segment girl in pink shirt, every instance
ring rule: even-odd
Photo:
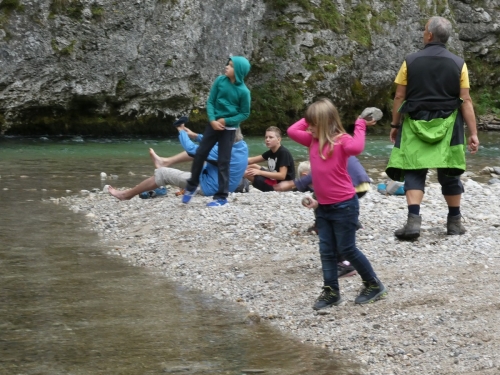
[[[323,290],[313,307],[317,310],[333,305],[338,305],[341,301],[337,272],[337,251],[350,262],[361,277],[364,286],[360,294],[354,301],[358,304],[364,304],[378,300],[387,294],[387,290],[377,277],[370,263],[363,253],[356,247],[355,236],[359,213],[358,199],[350,177],[347,171],[347,159],[352,155],[358,155],[364,150],[366,126],[376,124],[374,120],[357,119],[353,138],[346,133],[340,120],[337,109],[329,99],[321,99],[309,105],[305,117],[288,128],[287,133],[291,139],[309,148],[309,153],[314,190],[317,200],[312,199],[307,207],[316,209],[316,220],[319,238],[319,246],[324,282]]]

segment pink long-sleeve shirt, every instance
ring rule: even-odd
[[[363,151],[365,145],[366,123],[365,119],[358,119],[355,123],[355,129],[353,138],[347,134],[343,134],[337,138],[334,144],[333,154],[328,158],[328,145],[326,145],[322,154],[326,156],[326,160],[322,159],[319,153],[319,141],[315,138],[307,131],[308,125],[304,119],[302,119],[289,127],[287,131],[288,136],[296,142],[309,148],[309,156],[310,160],[313,185],[316,197],[319,203],[323,205],[339,203],[350,199],[354,196],[355,192],[351,179],[347,171],[347,161],[349,156],[358,155]]]

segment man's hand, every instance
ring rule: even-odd
[[[473,135],[468,137],[468,150],[472,153],[470,154],[474,154],[478,151],[479,147],[479,141],[477,135]]]
[[[396,141],[396,137],[397,135],[398,129],[391,128],[390,135],[390,141],[394,144]]]

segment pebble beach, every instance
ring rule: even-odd
[[[247,319],[254,324],[269,324],[307,344],[321,347],[330,353],[354,364],[351,374],[500,374],[500,294],[497,289],[500,284],[500,184],[477,183],[470,173],[462,177],[466,191],[461,208],[467,233],[460,236],[446,236],[447,208],[438,183],[429,181],[421,208],[422,228],[420,239],[412,242],[399,242],[392,233],[406,222],[406,202],[404,196],[384,195],[376,190],[377,183],[383,180],[383,172],[370,169],[369,174],[374,181],[372,188],[360,201],[360,218],[363,228],[357,232],[357,246],[364,252],[388,290],[388,297],[368,305],[355,305],[354,300],[361,288],[361,281],[358,275],[340,279],[343,303],[317,312],[311,308],[321,291],[322,278],[317,235],[307,231],[314,221],[313,212],[300,205],[305,193],[264,193],[252,188],[249,193],[230,194],[228,206],[208,208],[209,197],[195,196],[187,206],[174,194],[178,189],[169,186],[166,197],[120,201],[99,189],[56,200],[67,205],[72,211],[86,216],[90,228],[98,233],[110,256],[122,257],[135,266],[149,268],[153,274],[208,294],[227,303],[243,305],[248,311]]]

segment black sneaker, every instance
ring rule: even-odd
[[[188,123],[189,120],[187,116],[183,116],[181,117],[173,123],[173,126],[176,127],[176,128],[185,124]]]
[[[356,297],[355,302],[357,304],[365,304],[374,302],[379,299],[383,298],[387,294],[387,290],[383,284],[376,278],[375,281],[371,282],[363,281],[363,285],[364,285],[363,289],[358,297]]]
[[[355,269],[352,265],[348,264],[343,263],[345,262],[338,262],[337,266],[338,272],[338,278],[347,277],[355,275],[357,273]]]
[[[340,296],[339,291],[334,290],[329,286],[325,286],[321,288],[324,289],[313,306],[314,311],[315,310],[319,310],[326,307],[333,305],[339,305],[342,301],[341,297]]]

